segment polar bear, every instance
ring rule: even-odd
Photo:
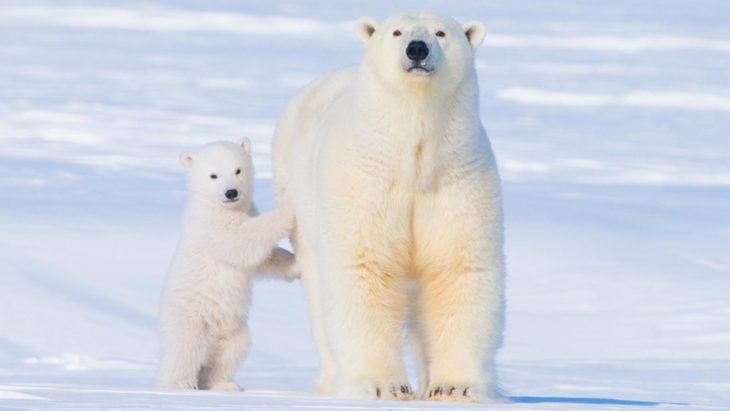
[[[314,391],[352,398],[409,399],[416,396],[407,379],[403,357],[403,331],[406,324],[419,367],[420,397],[436,401],[488,401],[498,399],[494,360],[502,339],[504,308],[503,222],[499,174],[490,144],[479,117],[479,92],[473,54],[484,38],[484,25],[474,21],[462,25],[446,15],[419,14],[394,16],[380,23],[368,18],[358,19],[355,29],[365,48],[360,66],[333,72],[309,85],[288,103],[278,124],[273,145],[275,197],[280,201],[294,204],[297,224],[293,241],[310,305],[313,331],[320,355],[320,371]]]
[[[165,388],[234,391],[241,390],[232,378],[248,348],[249,340],[246,317],[254,273],[281,275],[290,281],[299,276],[293,255],[286,250],[276,247],[277,241],[289,235],[294,223],[293,209],[285,205],[259,216],[252,202],[253,171],[249,139],[242,139],[239,143],[217,142],[208,144],[195,153],[183,153],[180,158],[186,171],[189,193],[181,238],[169,271],[161,309],[160,326],[161,358],[158,375],[158,386]]]

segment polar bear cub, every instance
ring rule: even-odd
[[[280,274],[290,281],[298,276],[293,255],[286,250],[276,247],[277,241],[289,235],[294,223],[294,214],[290,207],[284,206],[259,216],[252,202],[253,171],[249,139],[242,139],[238,144],[231,142],[217,142],[206,145],[195,153],[182,153],[180,160],[186,171],[189,193],[181,239],[171,264],[161,309],[160,326],[161,358],[158,375],[158,386],[166,388],[235,391],[241,390],[232,378],[249,346],[249,335],[246,323],[246,314],[251,292],[254,273]]]

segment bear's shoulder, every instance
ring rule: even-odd
[[[315,104],[319,101],[331,101],[335,99],[355,84],[357,79],[358,67],[352,66],[330,72],[318,78],[304,88],[295,99],[297,103],[309,105]]]

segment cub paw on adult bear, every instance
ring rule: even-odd
[[[297,94],[286,107],[278,125],[274,143],[274,188],[278,201],[294,204],[297,226],[293,241],[309,298],[313,330],[320,354],[321,371],[315,385],[316,392],[357,398],[408,399],[413,397],[404,367],[402,345],[405,328],[420,366],[420,396],[426,399],[454,401],[489,401],[497,398],[494,358],[502,338],[504,307],[504,279],[502,209],[499,174],[490,144],[479,117],[479,92],[473,54],[484,38],[484,26],[476,21],[460,25],[450,17],[428,14],[394,16],[380,23],[365,17],[356,22],[356,32],[365,47],[361,65],[329,73]]]

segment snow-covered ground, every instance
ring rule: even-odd
[[[510,403],[490,406],[495,409],[615,410],[660,409],[722,410],[730,408],[730,31],[730,2],[709,0],[460,2],[375,0],[338,3],[323,1],[33,1],[0,0],[0,351],[0,409],[271,409],[294,407],[317,409],[444,409],[458,406],[420,402],[398,403],[352,402],[309,395],[317,364],[300,284],[262,282],[256,286],[251,322],[254,342],[251,354],[237,376],[245,393],[161,392],[152,387],[156,358],[156,314],[162,282],[179,231],[184,189],[177,153],[211,140],[252,137],[258,174],[256,197],[261,209],[271,208],[269,142],[278,113],[297,89],[327,70],[358,62],[361,49],[350,27],[360,14],[382,18],[396,10],[434,10],[487,23],[488,36],[478,55],[483,117],[504,175],[509,280],[506,342],[499,358],[499,374]]]

